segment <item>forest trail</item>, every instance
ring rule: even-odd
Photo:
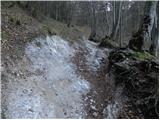
[[[86,40],[80,40],[74,43],[70,43],[57,36],[51,36],[53,37],[38,38],[27,44],[25,50],[25,55],[23,59],[17,64],[8,65],[8,71],[2,76],[8,79],[7,83],[3,86],[5,90],[2,94],[3,98],[3,113],[5,117],[10,118],[116,118],[117,113],[119,108],[116,104],[112,105],[109,103],[111,99],[111,92],[112,82],[106,79],[107,64],[108,62],[107,58],[109,50],[105,48],[99,48],[96,43]]]
[[[99,119],[103,118],[112,119],[148,119],[159,118],[159,62],[159,46],[158,42],[159,34],[158,24],[159,18],[158,13],[159,5],[158,1],[91,1],[85,2],[81,1],[77,2],[55,1],[38,2],[30,1],[25,2],[19,1],[12,2],[10,1],[3,1],[1,10],[2,12],[1,29],[2,27],[1,64],[1,118],[6,119],[12,118],[16,119],[21,118],[39,118],[43,119],[52,118],[82,118]]]

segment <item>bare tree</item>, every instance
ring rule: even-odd
[[[116,2],[115,0],[113,3],[113,25],[112,32],[110,36],[113,40],[115,40],[117,35],[118,30],[120,26],[121,13],[122,5],[122,1]]]

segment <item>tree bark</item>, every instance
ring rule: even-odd
[[[113,29],[112,29],[111,37],[114,40],[116,39],[117,33],[120,26],[120,19],[121,19],[121,6],[122,6],[122,2],[120,1],[118,7],[115,6],[115,9],[114,12],[116,12],[116,13],[114,13],[114,20],[117,15],[117,18],[114,25],[113,25]],[[114,4],[115,4],[115,3]],[[117,10],[118,9],[118,10]],[[117,12],[118,11],[118,12]],[[117,13],[117,14],[116,13]],[[116,16],[115,15],[116,15]]]
[[[145,16],[143,20],[143,22],[137,33],[135,33],[129,43],[129,46],[130,48],[135,50],[150,51],[151,45],[152,43],[151,38],[151,34],[153,29],[154,21],[155,23],[156,11],[157,1],[148,1],[146,2],[145,11]]]
[[[158,29],[159,25],[159,17],[156,16],[160,13],[157,12],[159,12],[158,5],[157,3],[157,6],[155,14],[154,24],[152,29],[153,29],[151,33],[152,42],[150,50],[152,54],[158,57],[159,47],[159,27]]]
[[[96,41],[95,36],[96,38],[96,18],[95,13],[96,15],[95,10],[95,4],[91,1],[90,5],[91,3],[91,15],[90,13],[91,17],[91,34],[89,38],[89,40]]]

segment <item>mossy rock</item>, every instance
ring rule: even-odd
[[[103,38],[100,43],[99,46],[112,48],[116,48],[120,46],[119,45],[109,37],[108,36],[104,38]]]
[[[50,26],[43,25],[42,28],[42,32],[44,32],[44,34],[53,35],[57,35],[58,33],[55,29],[48,27]]]
[[[116,52],[114,51],[110,53],[109,57],[108,57],[110,62],[112,63],[121,62],[125,60],[126,58],[126,57],[125,53],[121,52],[116,51],[118,52]]]
[[[144,60],[148,60],[155,59],[155,56],[154,56],[147,52],[139,52],[135,51],[131,53],[130,57],[136,59],[144,61]]]

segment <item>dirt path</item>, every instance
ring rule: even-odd
[[[107,80],[106,74],[108,61],[107,56],[108,50],[98,48],[96,44],[86,40],[84,41],[82,40],[78,43],[71,44],[61,38],[57,36],[52,36],[54,37],[38,38],[27,44],[25,50],[25,54],[22,60],[15,64],[10,57],[7,62],[2,62],[2,117],[5,118],[105,118],[104,113],[106,107],[111,99],[111,93],[112,81]],[[109,117],[113,118],[116,116],[111,116]]]
[[[78,66],[77,69],[77,73],[84,77],[84,78],[90,82],[92,86],[91,87],[90,91],[84,96],[85,106],[85,110],[87,111],[87,115],[86,118],[92,118],[90,119],[97,118],[101,119],[104,118],[117,118],[119,109],[119,106],[115,101],[113,97],[118,96],[120,96],[114,94],[114,85],[114,81],[108,77],[107,78],[108,63],[109,63],[108,59],[109,49],[103,48],[99,48],[97,44],[89,41],[81,41],[81,42],[78,48],[75,56],[73,62]]]

